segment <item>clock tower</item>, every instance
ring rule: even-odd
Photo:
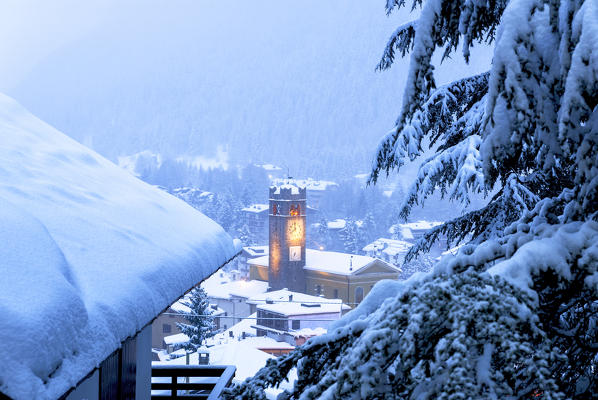
[[[304,271],[306,252],[305,248],[306,238],[306,188],[297,187],[291,180],[282,184],[270,187],[269,194],[269,265],[268,278],[271,291],[286,288],[292,291],[305,293],[306,289],[305,271]]]

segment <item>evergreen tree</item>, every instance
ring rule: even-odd
[[[364,233],[358,223],[352,219],[348,219],[346,222],[345,227],[341,230],[340,235],[341,239],[343,242],[344,249],[347,253],[356,254],[360,254],[362,249],[365,245]]]
[[[237,230],[237,235],[238,239],[242,242],[244,246],[251,246],[255,244],[255,241],[251,232],[249,228],[246,224],[243,224],[243,226]]]
[[[418,20],[400,27],[391,37],[379,67],[388,69],[397,53],[412,56],[398,124],[381,142],[370,181],[422,155],[424,142],[436,146],[436,154],[425,160],[401,210],[404,217],[436,190],[449,198],[467,204],[474,193],[487,194],[496,189],[483,208],[468,213],[432,231],[413,251],[425,250],[440,233],[446,233],[450,241],[460,241],[471,235],[473,242],[462,247],[456,256],[445,256],[430,273],[415,275],[407,281],[378,283],[362,304],[329,329],[329,334],[312,339],[288,355],[272,360],[255,376],[228,394],[249,399],[265,399],[264,388],[278,385],[296,367],[298,379],[286,398],[435,398],[440,399],[499,398],[588,399],[598,392],[598,155],[598,0],[521,0],[480,2],[471,0],[413,0],[412,8],[422,7]],[[442,48],[444,59],[460,47],[467,61],[471,46],[477,42],[494,43],[495,49],[491,71],[436,88],[431,55]],[[387,13],[406,5],[405,0],[387,0]]]
[[[366,245],[370,243],[377,238],[378,234],[378,230],[376,222],[373,213],[369,210],[365,215],[363,222],[360,228],[362,232],[362,236],[365,243],[362,248]]]
[[[189,351],[193,351],[202,346],[204,340],[212,335],[215,327],[210,306],[206,292],[200,287],[195,287],[190,293],[190,298],[182,303],[189,308],[189,312],[180,312],[188,322],[188,324],[176,323],[181,332],[189,337],[189,342],[182,346],[180,346]]]
[[[331,246],[332,242],[331,236],[328,227],[328,222],[326,218],[322,217],[319,222],[316,233],[317,237],[317,246],[322,248],[325,250],[329,250]]]

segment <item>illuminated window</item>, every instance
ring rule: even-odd
[[[298,204],[296,205],[291,205],[290,208],[289,215],[292,216],[299,216],[300,214],[300,205]]]

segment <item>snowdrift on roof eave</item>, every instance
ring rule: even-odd
[[[126,339],[136,333],[192,286],[205,278],[234,255],[236,250],[232,240],[221,227],[183,202],[137,179],[105,159],[36,118],[12,99],[0,93],[0,239],[3,243],[0,247],[0,340],[11,347],[0,352],[0,392],[16,399],[51,399],[59,397],[82,379]]]

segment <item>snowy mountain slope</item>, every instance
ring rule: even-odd
[[[378,140],[392,126],[400,105],[407,63],[399,61],[393,70],[381,74],[374,71],[388,37],[405,15],[385,17],[383,1],[336,0],[328,1],[279,2],[272,0],[259,0],[248,2],[177,1],[177,6],[149,2],[141,7],[114,6],[114,16],[99,29],[58,50],[37,65],[10,93],[35,113],[66,133],[112,159],[146,150],[171,158],[202,155],[213,158],[219,146],[230,154],[230,163],[269,162],[288,167],[293,175],[318,176],[326,169],[332,178],[367,171]],[[462,61],[449,61],[446,71],[439,69],[439,79],[464,71]],[[473,66],[474,71],[487,69],[487,56],[481,66]]]
[[[161,311],[195,284],[205,278],[234,255],[236,251],[231,238],[215,223],[183,202],[140,181],[110,162],[36,118],[9,97],[0,94],[0,269],[0,341],[7,345],[0,353],[0,391],[15,399],[56,399],[74,385],[118,347],[123,340],[139,331]]]

